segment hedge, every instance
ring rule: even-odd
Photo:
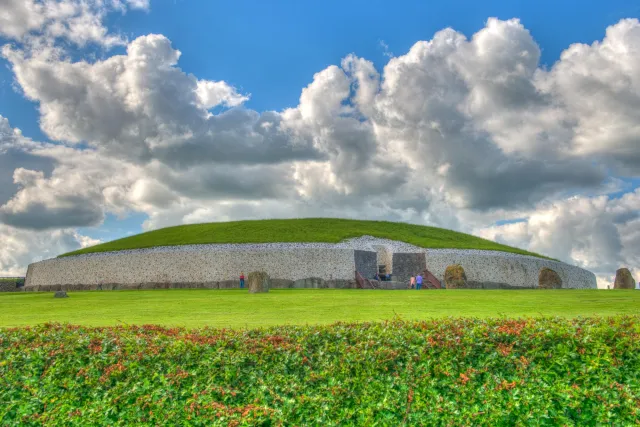
[[[389,322],[305,327],[282,326],[267,329],[245,330],[163,328],[151,325],[94,328],[55,324],[0,330],[0,425],[221,425],[228,426],[251,425],[456,425],[634,425],[640,418],[640,316],[622,316],[613,318],[476,319],[454,319],[419,322],[396,320]]]

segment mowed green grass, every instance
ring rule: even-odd
[[[289,290],[275,289],[266,294],[250,294],[245,290],[195,290],[174,290],[70,292],[67,299],[54,299],[52,293],[12,293],[0,294],[0,327],[26,326],[46,322],[57,322],[95,326],[124,324],[151,324],[192,327],[209,326],[229,328],[250,328],[288,324],[327,324],[342,321],[347,322],[377,321],[397,317],[407,320],[416,320],[447,317],[523,317],[556,316],[568,317],[625,314],[636,314],[640,312],[640,291],[571,290],[450,290],[432,291],[398,290],[394,291],[313,289]]]
[[[191,244],[258,243],[283,242],[316,242],[337,243],[346,239],[369,235],[376,237],[402,241],[426,248],[445,248],[495,250],[544,257],[537,254],[470,235],[440,228],[382,221],[366,221],[342,219],[308,218],[304,219],[283,219],[225,222],[175,226],[156,230],[120,239],[61,255],[66,256],[88,253]]]

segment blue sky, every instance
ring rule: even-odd
[[[0,44],[6,46],[0,60],[0,165],[14,165],[14,171],[0,171],[0,203],[0,237],[15,246],[0,250],[0,272],[18,273],[38,257],[159,227],[185,223],[267,217],[326,216],[395,220],[439,226],[476,234],[593,269],[603,277],[619,264],[638,264],[640,224],[633,212],[640,209],[640,80],[640,21],[640,3],[636,0],[590,1],[326,1],[320,2],[268,1],[121,0],[124,11],[114,11],[105,0],[87,0],[88,10],[77,0],[49,0],[74,12],[59,18],[38,7],[42,0],[10,1],[0,21]],[[433,41],[431,47],[418,46],[414,59],[406,54],[418,41]],[[560,56],[575,43],[587,44],[564,58]],[[34,142],[30,145],[11,131],[15,127]],[[170,62],[175,49],[182,53],[177,65]],[[55,47],[63,55],[57,56],[42,46]],[[440,32],[453,27],[447,41]],[[385,67],[393,56],[396,67]]]
[[[558,59],[561,52],[572,43],[590,43],[603,37],[606,28],[623,18],[640,16],[640,3],[634,0],[500,1],[427,1],[399,0],[395,2],[354,0],[346,2],[333,0],[318,2],[278,1],[208,1],[165,0],[152,3],[150,11],[134,11],[124,15],[115,13],[108,17],[107,23],[132,38],[149,33],[165,34],[182,54],[180,67],[203,78],[226,81],[253,95],[246,105],[259,111],[278,110],[297,104],[301,88],[308,84],[315,73],[353,53],[373,61],[380,70],[388,60],[380,43],[384,42],[395,56],[403,54],[418,40],[428,40],[438,31],[449,26],[469,36],[481,29],[489,16],[504,19],[519,18],[542,48],[542,65],[550,66]],[[0,75],[0,112],[11,112],[11,122],[28,136],[39,139],[46,138],[37,127],[38,117],[34,104],[12,90],[13,75],[4,62]]]
[[[606,27],[626,17],[640,16],[640,3],[630,0],[598,1],[437,1],[393,1],[369,0],[305,2],[291,1],[206,1],[168,0],[152,4],[151,13],[137,12],[122,16],[112,15],[114,24],[133,37],[141,34],[158,33],[166,35],[183,54],[179,65],[186,71],[204,78],[226,81],[253,95],[247,106],[260,111],[285,108],[297,104],[301,89],[310,82],[314,73],[340,61],[345,56],[352,53],[371,60],[380,70],[388,60],[379,42],[384,41],[395,55],[405,54],[417,40],[430,40],[437,31],[449,26],[469,36],[481,29],[489,16],[504,19],[519,18],[541,46],[543,65],[552,65],[566,47],[573,43],[590,43],[603,37]]]

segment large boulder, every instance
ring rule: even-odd
[[[249,273],[247,282],[248,286],[249,293],[264,293],[269,291],[270,285],[270,279],[267,273],[262,271],[257,272],[253,272]]]
[[[635,281],[630,272],[628,268],[621,268],[616,271],[615,281],[614,284],[614,289],[635,289]]]
[[[562,286],[562,281],[558,273],[553,270],[545,267],[540,270],[539,274],[538,287],[540,289],[560,289]]]
[[[446,268],[444,277],[445,285],[446,289],[464,289],[469,287],[467,282],[467,278],[464,270],[462,266],[458,264],[450,265]]]
[[[56,291],[54,295],[54,298],[67,298],[68,296],[66,291]]]

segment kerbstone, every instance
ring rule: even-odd
[[[558,289],[562,288],[562,280],[558,273],[551,269],[546,267],[545,267],[540,270],[539,277],[539,282],[538,287],[541,289]]]
[[[467,282],[467,277],[463,267],[459,264],[455,264],[447,267],[445,271],[445,275],[444,279],[446,289],[467,289],[469,286]]]

